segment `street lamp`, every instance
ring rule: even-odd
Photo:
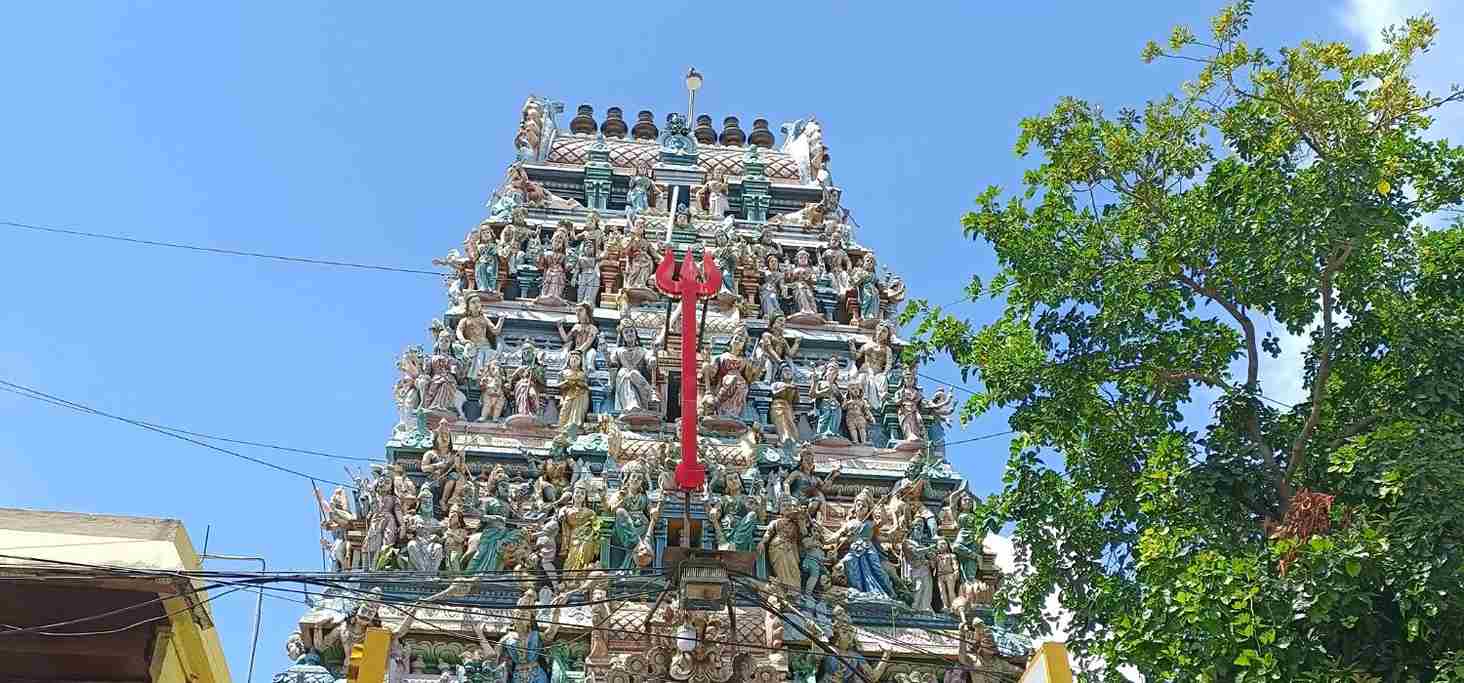
[[[695,92],[701,88],[703,81],[702,75],[693,67],[688,70],[685,78],[685,82],[689,92],[689,99],[687,121],[689,126],[693,118]]]

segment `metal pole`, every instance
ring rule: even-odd
[[[257,590],[257,596],[253,628],[253,639],[251,645],[250,656],[246,683],[252,683],[252,676],[254,669],[262,612],[263,585],[258,585]],[[207,559],[233,561],[256,561],[260,563],[262,572],[268,571],[265,558],[254,556],[224,555],[220,554],[206,554],[201,556],[202,559]]]

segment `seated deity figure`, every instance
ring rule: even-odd
[[[660,399],[650,378],[654,375],[654,359],[649,350],[641,345],[638,330],[626,319],[622,319],[619,331],[620,345],[609,354],[610,365],[616,368],[613,377],[613,393],[616,409],[622,413],[648,413]]]
[[[750,380],[756,378],[757,374],[750,360],[744,355],[748,339],[744,328],[738,327],[734,333],[727,350],[710,361],[703,369],[703,376],[706,380],[709,400],[718,417],[740,419],[745,408]]]

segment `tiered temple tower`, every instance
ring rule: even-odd
[[[561,129],[562,104],[530,96],[513,143],[516,157],[489,203],[489,214],[438,264],[450,267],[447,307],[423,343],[402,353],[395,393],[401,416],[387,444],[387,463],[320,503],[340,586],[305,616],[289,650],[299,663],[276,680],[328,680],[367,625],[380,622],[395,632],[394,671],[401,680],[543,681],[938,681],[1015,680],[1030,644],[998,627],[989,603],[999,578],[964,486],[945,460],[943,439],[953,400],[942,390],[927,396],[901,358],[891,315],[906,293],[900,278],[876,272],[876,255],[859,243],[832,177],[819,121],[784,123],[780,143],[761,117],[745,133],[732,115],[716,131],[710,116],[637,114],[633,122],[612,106],[600,122],[586,104]],[[723,277],[723,288],[698,313],[699,415],[682,415],[679,310],[657,291],[653,272],[668,250],[676,257],[710,253]],[[674,585],[667,574],[679,546],[743,552],[744,564],[702,586]],[[709,485],[687,497],[673,488],[677,423],[696,418]],[[406,618],[412,599],[436,598]]]

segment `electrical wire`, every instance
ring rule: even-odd
[[[36,635],[50,637],[89,637],[110,635],[126,631],[144,625],[160,621],[168,620],[177,615],[189,612],[199,606],[240,590],[244,590],[244,585],[212,595],[180,609],[160,615],[141,620],[127,625],[111,629],[82,632],[52,632],[39,629],[51,628],[56,625],[0,631],[0,639],[7,637],[23,635]],[[101,615],[97,615],[62,623],[77,623],[104,618]]]
[[[135,418],[129,418],[139,424],[171,432],[217,441],[270,449],[279,451],[310,455],[339,460],[374,463],[379,463],[384,461],[371,458],[348,456],[308,449],[297,448],[275,444],[245,440],[194,431],[147,421]],[[61,407],[71,407],[64,403],[42,398],[38,396],[29,396],[17,390],[0,386],[0,390],[46,402]]]
[[[0,221],[0,225],[48,233],[116,241],[148,246],[163,247],[227,255],[248,257],[289,262],[380,271],[440,276],[448,275],[451,273],[393,266],[388,266],[312,258],[277,255],[258,252],[200,246],[183,243],[141,239],[119,235],[65,229],[5,220]]]
[[[103,411],[19,384],[0,379],[0,390],[9,387],[15,394],[57,405],[62,405],[77,411],[111,419],[190,443],[299,477],[354,490],[358,490],[356,486],[339,482],[322,477],[318,477],[231,450],[214,445],[183,434],[178,434],[146,423]]]

